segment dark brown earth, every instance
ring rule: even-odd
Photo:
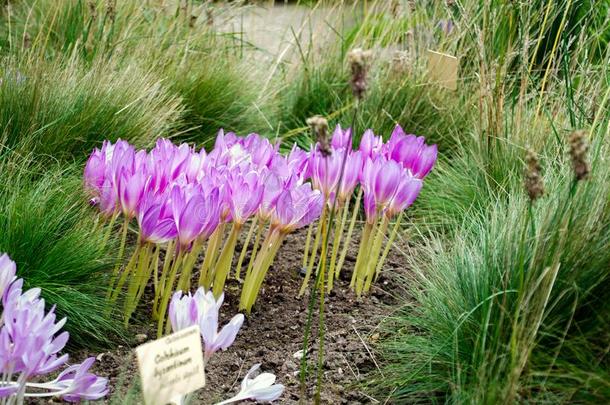
[[[303,399],[299,383],[299,352],[302,348],[307,315],[308,294],[301,298],[297,297],[303,278],[299,273],[302,259],[305,232],[301,231],[287,238],[266,278],[262,291],[250,317],[245,322],[233,345],[226,352],[217,352],[206,366],[206,387],[195,395],[191,403],[212,404],[236,395],[244,375],[253,364],[261,363],[261,370],[276,374],[278,382],[286,386],[285,392],[277,402],[283,404],[312,403],[316,385],[315,370],[318,354],[318,331],[317,300],[314,312],[313,325],[307,357],[310,373]],[[386,262],[384,271],[369,296],[358,302],[349,288],[349,279],[354,264],[356,252],[353,246],[347,257],[341,276],[330,296],[326,296],[325,307],[324,381],[320,401],[325,404],[363,404],[385,402],[387,398],[371,398],[358,387],[368,373],[374,372],[379,365],[375,356],[375,343],[380,338],[379,323],[407,298],[397,279],[404,270],[400,253],[393,249]],[[139,399],[128,399],[123,396],[139,382],[133,351],[126,345],[105,353],[74,353],[76,359],[92,355],[98,358],[93,371],[109,378],[111,391],[106,403],[141,403]],[[133,340],[129,343],[132,348],[154,336],[156,323],[146,319],[152,292],[145,294],[139,313],[143,318],[132,325]],[[225,302],[221,309],[221,326],[237,313],[240,285],[236,280],[228,280],[225,292]]]

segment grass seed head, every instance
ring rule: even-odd
[[[569,137],[570,151],[570,155],[575,176],[578,181],[588,178],[590,171],[590,166],[587,160],[587,154],[589,146],[586,137],[586,132],[583,130],[576,130]]]
[[[526,163],[527,165],[525,177],[525,186],[530,199],[532,202],[544,195],[544,185],[542,179],[542,169],[539,162],[536,154],[530,149],[528,149],[526,157]]]
[[[350,82],[354,96],[358,99],[362,99],[367,89],[367,76],[369,64],[372,54],[370,50],[365,51],[360,48],[356,48],[348,53],[348,60],[350,64],[352,76]]]
[[[328,137],[328,122],[323,116],[317,115],[307,119],[306,122],[311,128],[314,134],[319,145],[320,150],[323,155],[327,156],[331,155],[331,150]]]

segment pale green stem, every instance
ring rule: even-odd
[[[183,255],[183,251],[177,252],[176,258],[173,264],[166,284],[164,289],[160,307],[158,320],[157,327],[157,338],[160,338],[163,334],[163,329],[166,317],[167,310],[170,298],[173,292],[173,286],[175,282],[177,271],[181,264]]]
[[[110,280],[106,297],[107,301],[109,299],[112,293],[117,276],[118,277],[120,266],[121,268],[125,248],[127,233],[128,229],[129,219],[125,218],[122,228],[122,233],[117,260]],[[113,227],[110,224],[109,227]]]
[[[229,236],[226,241],[221,252],[215,267],[215,274],[213,286],[213,292],[216,299],[222,294],[226,280],[230,271],[236,244],[242,225],[238,223],[234,223]]]
[[[190,288],[190,285],[192,270],[197,259],[200,253],[203,246],[203,240],[198,238],[194,242],[191,248],[191,251],[185,255],[185,259],[184,264],[182,268],[180,277],[177,285],[177,289],[187,292]]]
[[[309,249],[313,232],[314,222],[311,222],[308,228],[305,244],[303,256],[303,263],[301,267],[306,268],[308,264],[309,253]]]
[[[341,221],[339,227],[335,227],[334,239],[333,240],[333,245],[331,253],[330,264],[328,278],[328,292],[332,291],[334,278],[338,277],[338,273],[335,273],[336,260],[339,249],[340,242],[344,229],[347,219],[347,214],[349,211],[349,199],[342,207],[342,212]]]
[[[245,310],[250,315],[251,309],[256,301],[266,274],[272,263],[281,245],[285,235],[275,232],[273,232],[268,244],[265,249],[260,251],[259,256],[255,265],[251,274],[251,284],[248,289],[244,308],[240,301],[240,308]]]
[[[309,283],[313,269],[313,266],[320,241],[326,221],[327,213],[328,210],[326,200],[323,206],[323,208],[320,219],[318,224],[317,231],[316,235],[314,239],[314,245],[312,250],[310,259],[303,282],[298,296],[301,297],[304,293]]]
[[[254,264],[255,258],[257,254],[260,244],[260,240],[262,236],[262,234],[266,224],[266,221],[261,220],[258,227],[257,234],[254,241],[253,248],[248,265],[248,267],[246,273],[246,277],[251,272]]]
[[[373,244],[371,255],[369,256],[365,269],[366,273],[365,282],[363,290],[359,292],[357,290],[357,295],[359,296],[362,291],[366,293],[370,290],[370,286],[375,273],[376,266],[378,261],[381,249],[382,243],[386,235],[389,224],[389,218],[384,215],[381,219],[378,228]]]
[[[176,240],[171,240],[168,244],[165,255],[163,267],[160,280],[159,282],[158,289],[155,289],[155,294],[153,306],[153,317],[158,320],[158,306],[160,302],[163,292],[165,288],[165,284],[172,260],[177,253],[176,249],[178,245]]]
[[[200,286],[204,286],[206,290],[210,288],[213,278],[213,266],[215,263],[218,250],[223,237],[225,224],[221,223],[211,236],[204,257],[204,259],[200,273],[199,284]]]
[[[107,226],[106,232],[104,235],[102,242],[102,248],[105,248],[112,233],[116,219],[117,219],[120,213],[120,211],[116,211],[116,212],[112,214],[110,221]]]
[[[361,188],[360,189],[353,209],[350,223],[347,234],[343,241],[343,247],[336,269],[335,274],[335,278],[338,278],[339,276],[347,254],[349,246],[351,243],[353,233],[363,193]]]
[[[377,264],[375,275],[375,282],[376,282],[380,274],[385,261],[394,242],[401,224],[401,221],[403,216],[403,212],[401,212],[398,217],[391,232],[389,239],[387,243],[380,259]]]
[[[355,265],[350,284],[350,287],[353,288],[356,286],[356,281],[364,278],[364,274],[361,274],[363,264],[366,260],[365,256],[370,252],[370,248],[369,243],[371,235],[373,231],[374,225],[367,222],[364,227],[362,233],[359,250],[357,256]]]
[[[138,240],[136,248],[126,267],[124,268],[123,272],[118,280],[114,289],[111,293],[108,302],[108,310],[110,311],[114,306],[129,275],[139,256],[140,244]]]
[[[240,310],[245,309],[248,305],[249,300],[255,285],[256,284],[254,280],[257,278],[257,269],[261,268],[265,255],[268,250],[273,233],[271,229],[261,244],[261,248],[256,256],[255,261],[253,267],[251,271],[247,272],[242,289],[240,300]]]
[[[254,234],[254,230],[257,226],[260,220],[254,219],[248,232],[241,251],[236,268],[235,275],[236,279],[241,282],[241,272],[243,261],[245,258],[249,244],[253,234]]]
[[[138,264],[134,271],[129,283],[128,292],[124,303],[125,315],[124,324],[127,329],[131,315],[137,306],[136,298],[140,284],[142,283],[142,280],[147,272],[147,269],[150,268],[149,264],[151,244],[145,244],[140,250]]]

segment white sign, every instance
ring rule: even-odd
[[[164,405],[171,402],[178,397],[195,391],[205,386],[205,379],[202,347],[199,327],[196,325],[154,341],[142,345],[136,348],[136,352],[141,379],[143,397],[146,405]]]

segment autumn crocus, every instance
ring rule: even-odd
[[[285,388],[282,384],[275,384],[276,376],[270,373],[264,372],[253,378],[251,376],[260,368],[261,364],[254,364],[247,373],[242,381],[240,390],[238,394],[231,398],[215,404],[216,405],[223,405],[248,400],[252,400],[258,402],[271,402],[277,400],[282,394]]]
[[[98,399],[106,395],[106,380],[86,372],[93,362],[90,358],[81,365],[72,366],[63,371],[57,379],[47,382],[38,382],[42,376],[57,370],[67,364],[68,354],[59,354],[68,341],[68,332],[60,332],[67,319],[57,321],[53,307],[45,313],[45,302],[40,296],[41,290],[37,288],[23,291],[23,279],[14,279],[15,264],[4,254],[0,258],[0,273],[13,281],[5,290],[2,300],[3,313],[0,317],[3,321],[0,328],[0,398],[4,398],[7,404],[22,404],[26,398],[60,397],[68,401],[74,401],[78,399]],[[72,369],[83,370],[68,382]],[[30,382],[36,376],[37,383]],[[32,387],[35,391],[29,391]]]
[[[214,353],[219,350],[225,350],[232,345],[244,321],[244,317],[241,313],[236,315],[218,332],[218,323],[219,311],[224,299],[224,293],[217,300],[211,291],[205,292],[201,286],[193,296],[190,292],[184,296],[182,291],[177,291],[173,296],[169,308],[169,318],[174,332],[195,325],[199,326],[205,349],[204,360],[207,362]]]
[[[362,239],[351,284],[355,289],[358,296],[369,290],[373,277],[381,268],[379,257],[382,242],[386,235],[390,221],[393,217],[407,208],[414,202],[422,188],[423,183],[421,179],[413,175],[409,169],[404,167],[397,161],[380,156],[375,160],[368,160],[365,164],[362,174],[362,184],[364,192],[364,206],[367,220],[363,232]],[[390,239],[391,244],[399,226],[395,226]],[[385,259],[387,252],[383,253],[381,264]]]
[[[404,167],[410,170],[413,175],[422,179],[431,171],[437,159],[438,150],[436,145],[426,145],[424,137],[419,137],[409,134],[408,136],[401,127],[397,125],[394,130],[386,147],[386,156],[391,159],[399,163]]]
[[[256,300],[265,276],[275,257],[286,235],[304,226],[308,225],[319,217],[324,203],[321,193],[317,190],[312,190],[310,184],[289,184],[282,192],[278,198],[272,215],[269,233],[263,242],[257,256],[251,273],[247,274],[243,287],[240,302],[240,309],[244,309],[249,313]]]
[[[218,298],[223,291],[226,279],[229,273],[238,237],[243,226],[247,220],[258,212],[264,193],[264,187],[261,181],[259,172],[252,170],[247,166],[243,168],[237,167],[232,170],[227,177],[227,183],[230,195],[229,201],[233,223],[231,230],[215,265],[214,276],[213,291],[215,296]]]

